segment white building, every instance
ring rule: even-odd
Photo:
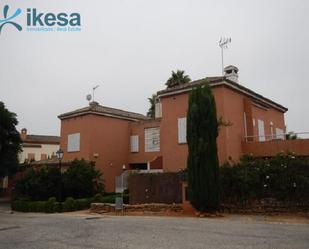
[[[21,131],[22,145],[22,151],[19,156],[19,159],[20,163],[24,163],[26,161],[36,161],[49,159],[56,155],[56,151],[60,148],[60,137],[56,136],[36,135],[28,135],[27,133],[27,129],[23,128]]]

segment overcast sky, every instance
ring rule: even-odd
[[[88,105],[86,97],[96,83],[100,85],[95,94],[95,98],[100,104],[146,114],[148,107],[147,99],[151,94],[162,89],[172,70],[183,69],[193,79],[221,75],[221,57],[218,42],[221,36],[232,38],[232,42],[225,52],[225,65],[233,64],[239,68],[239,83],[289,108],[286,117],[288,131],[309,131],[309,83],[308,79],[309,63],[309,1],[305,0],[275,1],[267,0],[245,1],[167,0],[80,0],[26,1],[0,0],[0,19],[3,18],[3,5],[10,4],[9,16],[19,7],[24,12],[14,20],[23,26],[21,33],[12,26],[3,27],[0,37],[0,101],[4,102],[9,109],[18,115],[19,129],[26,127],[29,134],[41,134],[60,135],[60,123],[56,115]],[[26,8],[36,8],[40,12],[80,12],[83,31],[74,33],[40,32],[27,32],[25,27],[26,17]]]

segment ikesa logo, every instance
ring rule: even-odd
[[[59,31],[57,32],[70,31],[68,32],[77,31],[81,31],[81,17],[79,13],[67,13],[63,12],[59,13],[46,13],[38,11],[36,8],[27,8],[26,13],[26,31],[31,32],[52,32]],[[4,25],[8,24],[13,25],[16,29],[20,31],[22,30],[22,26],[15,22],[10,21],[14,19],[22,13],[22,10],[18,8],[13,15],[8,17],[9,6],[5,4],[3,11],[4,19],[0,19],[0,34]]]
[[[80,14],[76,13],[69,14],[65,13],[60,13],[56,14],[52,13],[39,13],[36,8],[31,9],[29,7],[27,10],[27,26],[56,26],[54,25],[63,26],[68,26],[66,25],[75,26],[81,26],[81,21]]]
[[[3,9],[3,15],[4,19],[0,19],[0,34],[2,30],[2,29],[5,25],[9,25],[14,26],[17,30],[21,31],[22,29],[22,27],[18,24],[12,21],[10,20],[12,20],[21,14],[21,9],[17,9],[14,14],[13,14],[10,16],[8,16],[9,6],[7,5],[5,5]]]

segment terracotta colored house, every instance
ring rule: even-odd
[[[286,145],[284,138],[285,130],[284,114],[287,108],[247,88],[238,82],[238,69],[233,66],[225,67],[225,77],[210,77],[157,92],[156,118],[152,119],[140,114],[102,106],[94,101],[87,107],[59,115],[61,122],[61,148],[65,151],[64,160],[71,160],[75,158],[83,158],[96,161],[96,165],[103,173],[107,191],[115,191],[115,177],[122,174],[123,164],[128,169],[138,169],[151,171],[174,172],[186,167],[187,154],[186,133],[186,120],[189,94],[192,88],[207,81],[211,86],[216,102],[218,118],[222,117],[229,125],[220,127],[218,139],[218,155],[221,164],[228,160],[237,161],[242,154],[251,153],[261,156],[273,155],[283,150],[291,150],[297,153],[309,155],[309,149],[302,150],[302,145]],[[309,144],[306,139],[301,142]]]

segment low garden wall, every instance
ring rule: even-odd
[[[181,212],[183,211],[182,206],[181,204],[168,204],[153,203],[149,204],[142,204],[136,205],[124,204],[124,211],[127,212],[152,212],[156,213],[177,212]],[[104,213],[115,212],[115,206],[114,204],[102,203],[92,203],[91,206],[90,211],[94,213]]]

